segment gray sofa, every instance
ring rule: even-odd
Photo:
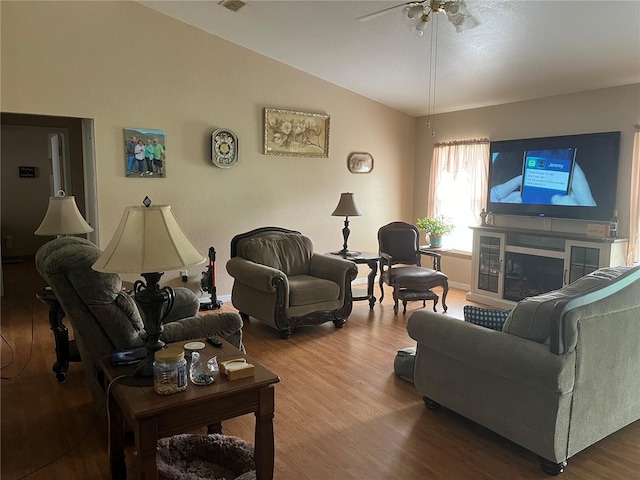
[[[539,455],[543,470],[552,475],[563,471],[568,458],[603,438],[640,418],[640,266],[600,269],[562,289],[520,301],[510,313],[501,331],[492,330],[445,315],[422,310],[414,312],[408,320],[407,331],[418,342],[414,371],[414,383],[429,408],[436,408],[440,404],[488,428]]]
[[[278,330],[283,339],[289,338],[294,328],[305,325],[317,325],[332,320],[337,329],[343,326],[352,309],[351,281],[357,276],[357,265],[340,257],[314,253],[312,241],[299,232],[277,227],[263,227],[235,236],[231,241],[231,257],[226,266],[228,273],[233,277],[232,302],[244,318],[253,317]]]
[[[116,274],[100,273],[90,268],[101,254],[97,246],[85,239],[71,236],[58,238],[43,245],[37,252],[35,258],[37,269],[52,289],[70,321],[91,392],[97,407],[103,405],[105,397],[98,360],[109,353],[127,348],[145,345],[145,335],[141,312],[132,296],[123,291],[120,277]],[[244,350],[242,342],[242,320],[237,313],[220,313],[197,316],[199,301],[193,292],[185,288],[176,288],[174,306],[163,320],[164,330],[161,339],[167,343],[183,341],[213,335],[220,335],[238,348]]]

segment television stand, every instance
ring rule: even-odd
[[[625,257],[628,243],[627,239],[609,239],[564,233],[501,227],[472,227],[474,232],[471,289],[466,296],[467,300],[507,309],[523,298],[537,295],[561,288],[600,268],[626,264]]]

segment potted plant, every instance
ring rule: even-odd
[[[443,215],[438,215],[433,219],[425,217],[417,219],[416,225],[418,229],[425,232],[429,236],[430,246],[436,248],[442,246],[442,236],[450,234],[456,226]]]

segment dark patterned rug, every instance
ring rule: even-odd
[[[255,461],[253,444],[236,437],[216,434],[207,435],[181,434],[159,440],[157,457],[158,475],[160,480],[255,480]]]

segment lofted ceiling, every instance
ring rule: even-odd
[[[640,0],[561,1],[557,0],[466,0],[467,9],[479,23],[478,27],[458,33],[442,13],[438,14],[435,101],[435,113],[460,110],[615,86],[640,83]],[[413,116],[428,115],[430,29],[437,23],[432,20],[423,38],[413,35],[402,20],[402,7],[365,21],[357,19],[380,10],[403,3],[392,1],[317,1],[295,0],[283,1],[245,0],[246,4],[234,12],[219,4],[218,0],[181,1],[145,0],[139,3],[215,35]]]

